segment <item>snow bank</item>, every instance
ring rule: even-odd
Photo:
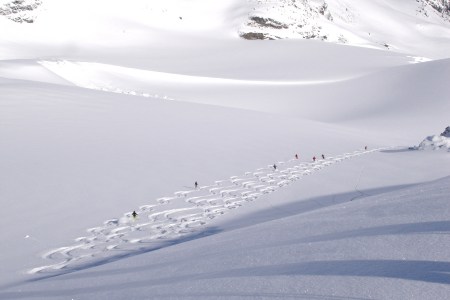
[[[428,136],[428,137],[421,142],[417,148],[417,149],[422,150],[432,149],[433,150],[446,150],[450,153],[450,126],[448,126],[445,130],[444,132],[439,135]]]

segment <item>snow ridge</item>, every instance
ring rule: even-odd
[[[114,260],[115,257],[126,257],[142,251],[146,252],[158,249],[183,236],[187,241],[198,234],[200,229],[214,219],[249,202],[256,200],[266,194],[274,192],[313,172],[342,161],[365,154],[376,152],[387,148],[380,148],[371,150],[360,150],[310,162],[301,162],[297,159],[292,159],[286,162],[281,162],[236,176],[232,176],[228,179],[215,181],[213,185],[203,186],[175,192],[174,195],[157,199],[155,204],[149,204],[139,207],[136,218],[132,216],[132,212],[127,212],[120,218],[106,220],[103,225],[86,230],[90,235],[77,238],[74,244],[48,251],[41,257],[54,261],[54,263],[34,268],[27,272],[33,274],[72,269],[76,270],[95,263],[95,260],[106,261]]]

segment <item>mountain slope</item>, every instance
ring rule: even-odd
[[[379,0],[343,0],[326,2],[322,0],[307,1],[303,0],[252,1],[246,2],[234,0],[215,2],[200,0],[186,2],[178,0],[156,1],[149,2],[142,0],[134,1],[132,6],[125,1],[112,1],[98,0],[94,2],[85,0],[64,2],[52,0],[38,1],[3,1],[2,13],[12,19],[33,21],[33,24],[22,24],[18,30],[26,34],[28,42],[33,41],[37,44],[48,43],[55,45],[67,42],[71,48],[78,39],[97,45],[115,45],[120,40],[147,40],[155,37],[155,31],[162,30],[167,34],[180,33],[196,36],[206,36],[224,39],[235,38],[239,35],[248,39],[285,38],[298,38],[317,39],[336,43],[382,49],[435,59],[447,57],[450,46],[450,5],[448,0],[405,0],[392,2]],[[7,34],[2,38],[8,38],[22,40],[20,36]],[[31,16],[17,17],[13,16],[22,12]],[[83,16],[83,22],[79,22],[79,16]],[[6,22],[3,26],[11,27]]]
[[[392,50],[398,52],[409,53],[434,58],[443,58],[447,56],[450,38],[450,6],[449,1],[430,1],[426,0],[416,1],[411,0],[395,1],[351,0],[329,1],[293,1],[282,0],[278,1],[253,1],[255,8],[251,14],[248,22],[240,30],[240,35],[245,38],[252,39],[263,39],[296,38],[317,39],[330,42]]]
[[[42,0],[33,23],[18,23],[0,16],[0,203],[4,209],[0,210],[0,299],[306,299],[447,299],[450,292],[448,238],[450,213],[448,207],[450,158],[446,149],[415,151],[413,145],[448,126],[449,91],[448,26],[443,18],[427,8],[429,23],[415,1],[335,1],[325,9],[320,1],[293,1],[298,5],[317,3],[324,8],[317,21],[338,33],[341,27],[352,33],[359,45],[379,48],[379,42],[389,42],[389,48],[399,52],[299,39],[268,41],[249,41],[238,37],[239,29],[258,8],[254,1],[166,0],[162,1],[86,0]],[[346,5],[354,4],[355,23],[340,22],[336,16],[346,16]],[[280,22],[274,19],[268,22],[276,27]],[[273,12],[281,1],[272,3]]]

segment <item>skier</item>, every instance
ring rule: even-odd
[[[316,157],[314,155],[313,159],[314,163],[316,161]]]
[[[298,159],[298,154],[295,154],[295,158]]]
[[[276,164],[273,165],[274,170],[278,169],[277,168]]]
[[[365,150],[367,150],[367,146],[365,146]]]
[[[195,184],[195,189],[199,188],[198,187],[198,184],[196,180],[195,182],[194,186]]]
[[[322,155],[322,159],[325,159],[325,157],[323,153]]]
[[[132,216],[135,220],[138,215],[135,211],[134,211],[133,210]]]

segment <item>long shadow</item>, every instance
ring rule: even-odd
[[[339,240],[351,238],[376,236],[387,235],[395,235],[435,233],[450,232],[450,221],[434,221],[428,222],[413,223],[388,225],[369,228],[350,230],[346,231],[309,237],[300,240],[298,241],[307,243],[312,242],[319,242]]]
[[[204,291],[205,292],[190,292],[187,294],[183,292],[160,293],[155,297],[150,296],[142,299],[286,299],[328,300],[368,300],[374,298],[367,298],[331,295],[325,295],[305,293],[288,293],[284,292],[274,293],[260,291],[246,292],[230,291],[221,291],[216,293]],[[45,297],[45,299],[57,297],[64,297],[64,299],[71,299],[72,295],[85,295],[93,292],[90,288],[86,289],[80,289],[68,290],[60,292],[50,291],[37,291],[21,293],[8,293],[0,294],[0,296],[4,296],[8,297],[3,299],[22,299],[41,298]]]
[[[287,217],[304,213],[347,202],[354,198],[356,192],[349,192],[330,196],[326,196],[314,198],[296,203],[271,208],[260,212],[247,215],[241,219],[233,220],[233,224],[227,224],[227,230],[232,230],[236,228],[242,228],[277,219],[281,217]],[[69,278],[84,277],[96,277],[105,274],[111,275],[116,274],[122,275],[127,272],[135,272],[146,271],[149,267],[143,266],[142,268],[136,267],[129,270],[124,270],[123,268],[115,270],[108,270],[107,272],[99,271],[80,274],[81,275],[72,274]],[[411,185],[401,185],[397,186],[387,187],[377,189],[365,190],[364,192],[372,195],[408,187]],[[435,227],[438,226],[442,229],[448,225],[450,228],[450,221],[449,224],[434,224],[434,230],[430,228],[429,231],[436,231],[440,229]],[[317,241],[328,238],[333,238],[336,236],[331,234],[329,236],[325,235],[316,237]],[[305,239],[290,242],[295,243],[310,242],[315,241],[313,236],[311,240]],[[357,234],[357,230],[354,232],[342,233],[342,238],[347,238],[344,236],[348,235]],[[221,230],[214,228],[214,234],[219,233]],[[386,228],[384,231],[388,230],[395,231],[395,228]],[[146,252],[157,250],[164,247],[158,247]],[[153,265],[152,268],[157,268],[159,265]],[[418,231],[420,229],[420,225],[416,225]],[[130,253],[128,256],[124,256],[123,258],[134,255]],[[374,236],[377,229],[373,229]],[[242,221],[247,224],[242,225]],[[414,231],[411,227],[409,230]],[[247,221],[251,219],[251,223]],[[429,224],[429,226],[433,226],[433,224]],[[382,231],[383,227],[379,230]],[[406,227],[404,230],[408,230]],[[367,232],[370,232],[369,228]]]
[[[244,216],[240,219],[233,220],[233,224],[227,224],[227,230],[239,229],[270,221],[281,218],[288,217],[338,205],[358,199],[394,191],[417,185],[418,184],[408,184],[406,185],[400,185],[355,191],[344,193],[322,196],[317,197],[304,200],[300,200],[293,203],[282,205],[274,205],[267,209]]]
[[[185,282],[195,280],[221,279],[228,278],[262,277],[285,276],[337,276],[360,277],[373,277],[399,279],[441,284],[450,285],[450,262],[436,261],[379,260],[341,260],[339,261],[320,261],[263,266],[250,268],[243,268],[231,270],[215,272],[174,276],[167,278],[148,278],[137,281],[109,283],[90,286],[62,289],[23,291],[18,292],[14,291],[0,293],[0,299],[27,299],[43,297],[47,298],[58,297],[70,297],[70,295],[83,295],[106,290],[110,292],[119,291],[125,289],[129,289],[131,284],[133,289],[144,288],[163,285],[174,285]],[[332,297],[316,295],[317,297],[312,297],[308,299],[335,299]]]
[[[357,192],[350,192],[329,196],[322,196],[290,204],[274,207],[249,215],[244,216],[240,219],[233,221],[233,224],[227,226],[227,230],[232,230],[238,228],[243,228],[257,224],[277,219],[281,217],[287,217],[304,213],[347,202],[354,198]],[[164,241],[162,244],[140,247],[139,249],[126,251],[103,258],[80,264],[47,274],[40,276],[21,282],[12,284],[5,288],[16,286],[27,283],[30,283],[74,273],[79,271],[86,270],[120,260],[154,251],[189,241],[216,234],[223,230],[216,227],[211,227],[192,235],[183,236],[177,239]],[[398,186],[386,187],[374,189],[364,190],[365,195],[374,195],[404,188],[412,185],[400,185]],[[123,274],[123,270],[120,270],[121,274]]]
[[[450,262],[440,261],[419,261],[397,260],[343,260],[341,261],[319,261],[268,266],[240,269],[233,270],[215,274],[209,274],[210,278],[248,277],[251,276],[300,276],[304,275],[319,276],[343,276],[366,277],[375,277],[401,279],[442,284],[450,284]]]
[[[81,295],[88,295],[93,293],[105,291],[114,292],[114,291],[133,290],[144,288],[150,288],[154,286],[168,285],[172,285],[194,280],[206,280],[214,278],[214,274],[203,274],[198,276],[190,274],[188,275],[159,279],[146,279],[129,283],[124,283],[106,284],[87,287],[80,287],[68,289],[37,290],[31,291],[9,292],[0,293],[0,299],[29,299],[36,298],[47,299],[51,298],[64,299],[71,299],[75,294],[77,298]],[[345,300],[368,300],[368,298],[355,297],[304,293],[271,292],[257,291],[234,291],[230,289],[226,291],[218,291],[217,293],[205,291],[191,291],[187,293],[180,291],[173,290],[168,293],[159,293],[154,298],[150,295],[144,299],[183,299],[181,298],[206,299],[229,299],[233,298],[242,299],[292,299]],[[133,293],[127,296],[133,297]]]
[[[379,152],[384,153],[400,153],[416,151],[418,150],[411,147],[408,148],[395,149],[387,150],[382,150]]]
[[[358,237],[403,234],[427,233],[450,232],[450,221],[436,221],[432,222],[413,223],[388,225],[370,228],[350,230],[338,233],[333,233],[303,238],[296,240],[290,240],[285,243],[279,243],[278,246],[289,245],[300,243],[322,242],[335,240],[339,240]],[[327,201],[322,200],[326,197],[320,197],[319,206],[316,198],[308,200],[314,204],[314,207],[310,207],[309,204],[302,203],[286,205],[286,207],[277,208],[288,214],[284,216],[300,214],[314,209],[318,209],[348,201],[352,194],[342,194]],[[141,268],[135,267],[129,270],[120,269],[104,271],[100,271],[85,273],[79,275],[73,274],[70,277],[71,279],[79,277],[96,277],[105,274],[111,275],[118,274],[122,275],[127,272],[132,272],[134,273],[149,270],[146,265]],[[261,212],[261,215],[257,217],[258,222],[264,222],[279,218],[280,214],[278,212],[276,217],[271,216],[265,212]],[[404,186],[389,187],[393,189],[403,188]],[[370,191],[372,192],[380,190],[386,191],[386,188]],[[152,265],[153,270],[160,265]],[[240,221],[234,221],[235,227]],[[216,227],[215,233],[221,232]],[[163,248],[163,247],[154,248],[154,250]],[[342,202],[338,200],[342,198]],[[273,212],[273,208],[269,211]],[[250,218],[254,218],[253,214]]]

